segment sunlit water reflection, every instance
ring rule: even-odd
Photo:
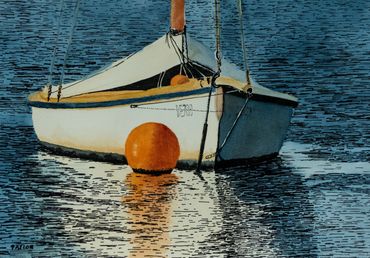
[[[34,244],[33,255],[64,256],[75,256],[86,255],[127,257],[228,257],[261,256],[265,257],[302,255],[307,256],[333,255],[332,246],[344,253],[356,251],[365,254],[370,252],[368,243],[370,223],[367,215],[370,210],[368,194],[370,177],[364,173],[370,169],[369,163],[341,163],[309,158],[306,154],[313,146],[287,142],[283,148],[281,158],[257,166],[243,167],[214,172],[205,172],[202,179],[190,171],[175,170],[172,174],[157,176],[135,174],[128,166],[82,160],[54,155],[39,151],[24,162],[31,166],[20,175],[9,176],[8,181],[2,181],[2,211],[1,215],[2,229],[2,251],[4,255],[14,243]],[[352,171],[346,170],[351,165]],[[343,245],[343,238],[348,245]]]

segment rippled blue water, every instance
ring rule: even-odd
[[[41,149],[33,132],[30,111],[26,101],[27,95],[45,84],[56,34],[57,1],[46,0],[18,1],[5,0],[0,3],[0,222],[0,256],[45,257],[69,256],[74,257],[142,257],[146,255],[153,257],[296,257],[370,257],[370,167],[369,163],[370,133],[370,2],[366,0],[349,1],[337,0],[328,1],[252,0],[244,2],[247,46],[252,75],[257,81],[270,88],[293,94],[301,99],[279,158],[259,165],[206,172],[202,181],[190,171],[175,170],[171,175],[154,178],[132,174],[129,167],[53,155]],[[115,0],[109,1],[83,0],[67,68],[66,80],[74,80],[142,47],[159,37],[168,30],[169,1],[157,0]],[[212,1],[199,0],[190,2],[186,12],[189,34],[208,45],[214,47]],[[223,55],[242,67],[237,20],[236,1],[222,1],[222,39]],[[54,80],[58,79],[71,21],[72,0],[66,0],[67,9],[63,17],[63,28],[58,50],[57,70]],[[33,250],[15,250],[20,244]]]

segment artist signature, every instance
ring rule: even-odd
[[[23,244],[13,244],[10,246],[12,251],[28,250],[32,250],[34,249],[34,245],[30,244],[31,245]]]
[[[34,251],[34,249],[37,247],[33,244],[10,244],[4,251],[4,249],[0,247],[0,257],[2,257],[2,255],[9,255],[12,257],[17,257],[22,254]]]

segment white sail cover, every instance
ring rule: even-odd
[[[183,39],[182,35],[175,36],[169,35],[165,35],[160,38],[140,51],[128,57],[116,61],[106,68],[87,77],[81,80],[62,85],[61,98],[74,96],[86,93],[108,90],[132,84],[159,74],[173,67],[181,64],[181,59],[179,58],[177,46],[181,49]],[[216,70],[216,62],[213,51],[196,40],[187,37],[188,53],[189,59],[215,70]],[[245,73],[240,70],[234,65],[222,59],[222,75],[233,78],[238,80],[245,81]],[[53,86],[51,97],[57,98],[57,86]]]

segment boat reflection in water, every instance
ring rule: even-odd
[[[285,161],[277,160],[254,167],[242,167],[218,171],[204,172],[202,179],[191,171],[175,170],[170,174],[159,176],[142,175],[133,173],[129,167],[51,155],[40,151],[38,155],[31,157],[33,166],[19,184],[23,192],[30,192],[34,197],[34,205],[39,208],[33,211],[33,216],[38,218],[37,230],[33,227],[24,228],[24,234],[31,236],[38,231],[37,240],[33,243],[41,248],[34,255],[76,256],[89,255],[131,257],[231,257],[259,256],[270,257],[282,255],[291,256],[303,254],[307,257],[315,255],[315,242],[313,238],[314,217],[308,188],[305,184],[301,175],[294,173]]]
[[[245,254],[267,257],[295,257],[299,256],[306,257],[316,256],[316,250],[313,230],[314,226],[314,210],[310,200],[309,188],[304,184],[301,176],[293,173],[289,165],[279,158],[258,165],[221,170],[217,176],[216,185],[219,201],[225,204],[223,208],[222,217],[223,224],[222,231],[215,237],[213,242],[218,243],[217,238],[225,239],[223,243],[224,247],[230,257],[241,257]]]
[[[126,177],[125,184],[129,190],[127,194],[122,199],[123,203],[128,206],[128,212],[130,217],[129,228],[131,234],[130,245],[130,257],[138,257],[153,256],[160,257],[167,256],[168,249],[171,241],[169,236],[172,211],[171,204],[176,197],[176,186],[178,182],[178,177],[174,174],[166,174],[159,176],[153,176],[134,173],[129,173]]]

